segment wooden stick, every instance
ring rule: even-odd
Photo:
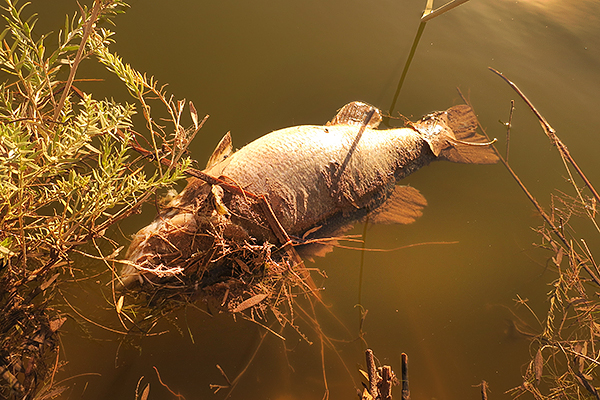
[[[409,380],[408,377],[408,357],[406,353],[401,353],[401,380],[402,400],[410,400]]]
[[[514,100],[511,100],[511,106],[510,108],[509,119],[507,123],[506,147],[506,162],[508,162],[509,156],[510,133],[512,125],[512,120],[514,108]]]
[[[590,190],[597,201],[600,202],[600,196],[570,154],[567,148],[559,138],[556,133],[556,132],[520,89],[500,72],[490,67],[489,69],[500,77],[509,84],[526,103],[534,113],[540,122],[544,131],[553,144],[557,147],[562,156],[564,156],[575,169],[586,185]]]
[[[338,187],[340,182],[340,181],[343,174],[349,162],[351,157],[354,153],[359,142],[366,128],[374,114],[376,110],[375,108],[372,108],[367,114],[350,148],[349,149],[347,154],[340,167],[336,179]]]
[[[413,59],[416,52],[417,47],[426,25],[426,24],[423,20],[419,26],[406,62],[395,92],[392,102],[388,111],[389,118],[391,117],[396,105],[402,87],[407,75],[408,71]]]
[[[394,374],[390,366],[384,365],[381,369],[381,381],[379,385],[380,399],[383,400],[392,400],[392,390]]]
[[[376,368],[375,364],[373,351],[371,349],[367,349],[365,353],[366,357],[367,370],[369,381],[369,392],[375,400],[378,396],[378,390],[377,386],[379,379]]]
[[[64,105],[74,80],[77,69],[84,57],[84,54],[87,41],[90,35],[94,29],[94,25],[98,18],[103,7],[102,1],[96,0],[93,6],[88,20],[84,23],[83,27],[81,43],[80,44],[74,60],[71,66],[69,75],[58,104],[54,110],[53,120],[57,122]],[[84,17],[84,13],[82,9],[81,16]]]
[[[482,380],[481,385],[481,392],[482,400],[488,400],[487,392],[489,389],[489,387],[488,383],[484,380]]]

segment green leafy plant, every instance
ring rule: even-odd
[[[191,102],[192,128],[187,129],[180,125],[186,101],[174,101],[155,80],[134,70],[109,50],[112,33],[106,26],[127,6],[122,0],[96,0],[90,8],[82,7],[76,16],[67,19],[57,36],[57,43],[47,45],[53,36],[48,34],[37,37],[34,31],[37,16],[24,17],[26,7],[13,0],[6,0],[3,9],[6,28],[0,36],[0,66],[7,79],[0,84],[0,381],[4,397],[32,398],[51,397],[58,393],[52,386],[58,360],[56,333],[66,318],[50,306],[53,289],[71,265],[73,250],[89,242],[104,239],[108,228],[133,213],[160,188],[168,187],[181,178],[191,162],[185,155],[187,146],[202,125]],[[132,120],[137,106],[95,98],[77,88],[76,73],[81,62],[94,56],[121,79],[140,106],[145,121],[143,134],[135,131]],[[165,127],[157,124],[151,114],[151,101],[162,103],[168,115]]]

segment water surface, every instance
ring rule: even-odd
[[[365,338],[381,361],[399,370],[401,352],[409,354],[412,396],[416,399],[448,399],[479,398],[477,383],[488,380],[494,399],[510,397],[503,392],[520,384],[520,374],[529,358],[528,342],[510,330],[511,311],[526,314],[513,303],[517,295],[530,299],[534,308],[544,313],[545,293],[554,275],[545,269],[546,254],[531,245],[540,240],[531,229],[542,222],[502,165],[480,166],[439,163],[423,168],[405,181],[421,191],[429,203],[422,218],[410,226],[368,226],[366,239],[368,248],[389,249],[416,243],[438,241],[459,242],[453,245],[421,246],[387,253],[371,252],[365,254],[361,301],[368,312],[364,327]],[[134,67],[153,75],[178,97],[193,101],[199,113],[211,116],[192,146],[192,156],[203,164],[222,135],[230,130],[237,148],[272,130],[294,125],[326,123],[343,104],[360,99],[388,111],[426,1],[373,1],[231,2],[133,0],[127,13],[117,18],[115,51]],[[552,188],[567,188],[559,158],[524,103],[488,67],[499,69],[520,86],[557,131],[593,183],[600,180],[597,164],[600,93],[600,2],[473,0],[427,24],[394,112],[413,118],[460,103],[457,87],[470,99],[483,125],[504,151],[506,129],[499,121],[507,121],[511,98],[516,100],[509,161],[533,193],[546,205]],[[68,363],[65,376],[86,373],[102,374],[75,378],[71,399],[132,399],[139,379],[152,384],[150,399],[174,398],[158,381],[153,366],[159,370],[164,382],[187,399],[223,398],[224,391],[212,396],[209,383],[225,383],[215,365],[219,364],[233,378],[251,357],[263,331],[255,325],[226,316],[210,317],[193,308],[172,317],[181,332],[165,322],[166,335],[143,339],[138,350],[119,346],[118,335],[91,328],[89,336],[71,320],[65,327],[62,349]],[[272,335],[267,337],[232,399],[321,399],[324,393],[318,337],[307,327],[306,334],[316,343],[309,345],[292,332],[286,332],[286,344]],[[349,334],[325,312],[319,312],[323,326],[334,338],[351,339],[358,335],[358,299],[360,252],[340,249],[313,264],[327,273],[323,298],[332,312],[347,326]],[[107,306],[105,281],[69,290],[68,297],[95,319],[114,326],[116,318]],[[332,350],[325,350],[326,369],[331,399],[353,398],[356,385]],[[58,26],[75,4],[35,1],[31,7],[41,14],[41,28]],[[338,350],[356,382],[360,379],[355,366],[364,362],[361,342],[338,343]],[[106,82],[85,87],[97,96],[129,101],[119,81],[108,76]],[[149,206],[143,215],[124,223],[121,230],[130,235],[154,218],[154,210]],[[99,74],[100,68],[87,61],[81,71]],[[360,225],[352,233],[363,233]]]

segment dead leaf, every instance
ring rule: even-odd
[[[536,383],[537,384],[539,385],[541,378],[543,374],[543,366],[544,362],[543,357],[540,349],[539,348],[535,356],[533,364]]]
[[[241,268],[245,273],[250,274],[251,272],[247,264],[240,259],[239,258],[235,258],[235,261]]]
[[[361,369],[359,369],[359,373],[365,378],[368,383],[369,380],[368,373],[365,371]]]
[[[562,261],[563,255],[563,249],[564,248],[560,247],[555,257],[552,258],[552,259],[556,266],[560,267],[560,265]]]
[[[363,389],[363,394],[362,392],[361,400],[374,400],[373,396],[369,393],[367,389],[365,389],[367,388]]]
[[[67,319],[66,317],[59,317],[49,322],[49,327],[52,332],[56,332],[64,323]]]
[[[112,260],[116,258],[119,254],[122,249],[123,251],[124,246],[121,246],[114,251],[107,257],[107,260]]]
[[[266,294],[258,294],[244,301],[237,306],[233,311],[235,313],[243,311],[259,303],[269,296]]]
[[[117,314],[120,314],[123,306],[124,300],[124,296],[120,296],[120,297],[117,302],[116,306],[116,310]]]
[[[149,395],[150,388],[150,384],[148,383],[144,389],[140,397],[140,400],[147,400]]]
[[[57,273],[45,282],[40,285],[40,290],[43,291],[47,289],[58,277],[60,274],[61,273]]]
[[[192,101],[189,102],[190,112],[194,125],[195,129],[197,130],[199,125],[198,124],[198,115],[194,105]]]

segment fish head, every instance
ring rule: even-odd
[[[223,191],[220,187],[207,184],[190,185],[163,210],[152,223],[143,228],[134,235],[126,255],[118,282],[119,286],[126,288],[138,283],[177,279],[190,275],[190,268],[198,269],[200,264],[193,262],[202,260],[204,255],[212,248],[214,243],[221,236],[245,238],[243,231],[236,230],[229,222],[229,213],[222,201]],[[193,195],[188,192],[193,191]]]

